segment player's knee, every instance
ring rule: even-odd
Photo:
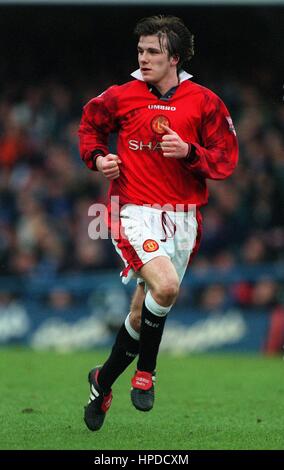
[[[163,306],[167,306],[172,305],[175,301],[178,295],[179,291],[179,285],[178,281],[172,280],[170,281],[165,281],[160,283],[153,292],[153,295],[157,303]]]

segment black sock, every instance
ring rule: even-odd
[[[99,374],[98,381],[99,385],[101,386],[105,393],[108,393],[112,385],[122,372],[131,364],[137,355],[139,350],[139,341],[132,338],[126,329],[124,322],[117,335],[116,340],[112,349],[110,356],[104,364]]]
[[[137,369],[143,371],[152,372],[155,370],[157,357],[167,315],[163,316],[158,316],[151,313],[147,308],[144,301],[142,312],[142,317],[140,333],[139,350],[139,357],[137,365]]]

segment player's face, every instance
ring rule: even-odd
[[[174,57],[169,57],[166,42],[166,38],[162,38],[162,49],[158,36],[154,35],[149,36],[141,36],[138,45],[138,61],[143,78],[145,82],[157,85],[176,74],[176,67],[177,61]]]

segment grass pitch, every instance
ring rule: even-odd
[[[53,352],[36,352],[26,349],[0,349],[0,414],[1,418],[0,435],[0,449],[42,449],[137,450],[248,449],[284,449],[284,365],[282,357],[268,358],[257,356],[229,355],[206,355],[179,357],[161,355],[159,359],[155,407],[150,413],[142,413],[133,408],[129,397],[130,381],[135,365],[131,366],[119,379],[113,387],[114,400],[103,427],[99,432],[93,433],[86,428],[83,419],[83,407],[87,402],[89,391],[86,377],[89,369],[105,360],[107,352],[81,352],[61,354]]]

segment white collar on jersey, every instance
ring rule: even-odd
[[[179,83],[181,83],[186,80],[187,80],[194,76],[190,74],[183,70],[182,69],[179,73]],[[140,70],[141,69],[138,69],[132,73],[131,74],[132,77],[141,81],[144,81],[142,74]]]

